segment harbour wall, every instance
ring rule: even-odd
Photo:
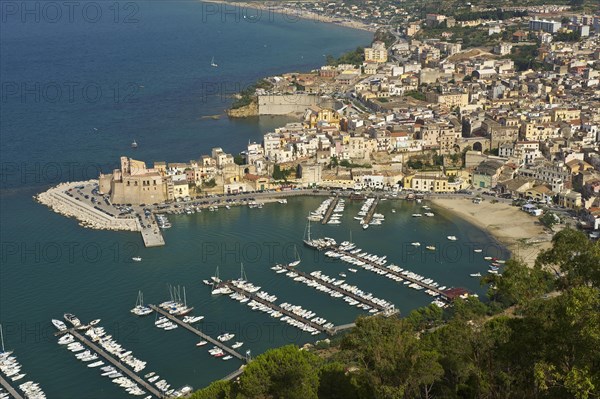
[[[82,202],[65,194],[65,191],[73,187],[88,184],[96,181],[88,181],[86,182],[78,182],[62,183],[36,196],[37,201],[49,207],[55,212],[68,217],[73,217],[80,221],[80,225],[94,229],[113,230],[136,231],[140,231],[141,227],[138,220],[134,218],[116,218],[96,209],[92,206]]]

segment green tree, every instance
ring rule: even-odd
[[[493,283],[494,288],[489,291],[488,295],[495,301],[500,302],[503,306],[520,305],[526,306],[533,301],[539,299],[552,288],[552,276],[538,265],[532,268],[528,267],[523,261],[514,258],[507,261],[501,275],[489,275],[484,281]]]
[[[571,229],[565,229],[555,234],[552,240],[553,246],[549,249],[541,252],[536,261],[537,265],[551,269],[557,274],[563,288],[585,285],[590,285],[597,288],[600,287],[600,244],[590,242],[584,233]]]
[[[203,389],[197,391],[193,393],[190,397],[190,399],[232,399],[235,397],[231,396],[231,390],[232,386],[230,381],[216,381],[212,383],[207,387]]]
[[[301,350],[292,344],[279,348],[270,350],[258,356],[248,365],[239,380],[238,389],[241,398],[275,398],[298,399],[317,399],[317,393],[319,385],[318,368],[321,361],[317,356],[307,351]]]
[[[359,394],[356,386],[352,379],[352,375],[346,371],[344,364],[337,362],[323,365],[319,372],[319,380],[318,395],[319,399],[359,399]]]

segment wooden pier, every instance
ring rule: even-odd
[[[369,306],[380,311],[383,311],[386,315],[396,313],[396,312],[392,307],[391,309],[355,294],[352,292],[316,277],[298,270],[286,265],[279,265],[289,271],[293,272],[305,278],[319,283],[333,290],[351,298],[361,303]]]
[[[138,384],[149,393],[154,396],[161,399],[166,396],[153,385],[143,379],[130,369],[124,366],[121,362],[117,360],[102,348],[98,346],[74,329],[71,329],[66,331],[82,342],[82,343],[90,348],[107,360],[110,364],[118,369]]]
[[[339,197],[337,195],[332,201],[327,210],[321,222],[323,225],[328,223],[329,220],[333,212],[339,201]]]
[[[230,288],[230,289],[266,306],[291,318],[308,325],[312,327],[321,332],[333,335],[333,330],[313,322],[281,307],[245,290],[235,286],[230,281],[226,281],[221,284],[223,284]]]
[[[0,373],[0,384],[10,394],[13,398],[18,399],[24,399],[24,396],[20,395],[8,382],[8,381],[4,379],[4,378]]]
[[[215,339],[205,334],[174,316],[170,314],[166,311],[154,305],[147,305],[151,308],[158,313],[166,317],[170,320],[176,323],[180,326],[195,334],[208,342],[209,342],[218,347],[228,354],[237,358],[243,361],[246,361],[246,357],[242,355],[233,349],[227,346],[222,342]]]
[[[367,213],[367,214],[363,220],[363,224],[369,224],[371,221],[375,212],[376,206],[377,206],[379,201],[379,197],[376,197]]]

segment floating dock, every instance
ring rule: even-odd
[[[24,399],[24,396],[20,395],[8,382],[8,381],[4,379],[4,378],[0,373],[0,384],[13,398],[18,399]]]
[[[375,212],[376,206],[377,206],[379,201],[379,197],[376,197],[368,211],[367,214],[363,220],[363,224],[369,224],[371,221]]]
[[[203,333],[190,325],[186,323],[162,309],[154,305],[147,305],[151,308],[158,313],[166,317],[170,320],[176,323],[182,327],[190,331],[200,337],[204,340],[213,344],[229,354],[230,355],[235,357],[243,361],[247,361],[246,357],[242,355],[233,349],[227,346],[222,342],[215,339]]]
[[[221,284],[223,284],[235,292],[242,294],[253,300],[262,304],[282,314],[312,327],[320,332],[330,334],[328,335],[333,335],[334,333],[333,329],[326,328],[323,326],[313,322],[281,307],[264,299],[259,297],[256,295],[238,287],[237,287],[229,281],[226,281]]]
[[[154,396],[161,399],[165,397],[165,395],[159,391],[156,387],[143,379],[130,369],[124,366],[124,364],[112,357],[109,353],[86,338],[75,329],[70,329],[64,332],[69,333],[93,350],[108,361],[110,364],[118,369],[138,384],[149,393]]]
[[[332,201],[329,206],[322,220],[321,221],[322,225],[327,224],[333,212],[339,201],[339,197],[337,195]]]
[[[281,265],[279,266],[287,270],[295,273],[305,278],[316,282],[333,290],[351,298],[365,305],[367,305],[374,309],[384,312],[386,316],[393,314],[398,312],[393,308],[388,308],[382,305],[376,303],[370,300],[357,295],[352,292],[316,277],[304,272],[295,269],[287,265]]]

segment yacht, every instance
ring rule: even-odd
[[[137,148],[138,146],[137,141],[136,143],[135,138],[131,144],[132,149],[133,148]]]
[[[294,267],[300,264],[301,260],[298,253],[296,246],[295,249],[296,260],[289,263],[288,266],[290,267]]]
[[[67,325],[66,327],[65,323],[60,320],[54,319],[52,319],[52,323],[59,331],[63,331],[67,330]]]
[[[224,333],[224,334],[218,336],[217,339],[222,342],[226,342],[232,339],[235,335],[235,334],[228,333]]]
[[[211,62],[211,67],[216,67],[214,68],[218,67],[218,64],[215,63],[215,60],[213,56]]]
[[[77,328],[81,326],[82,325],[80,320],[74,315],[69,313],[67,313],[63,315],[64,319],[73,325],[73,327]]]

